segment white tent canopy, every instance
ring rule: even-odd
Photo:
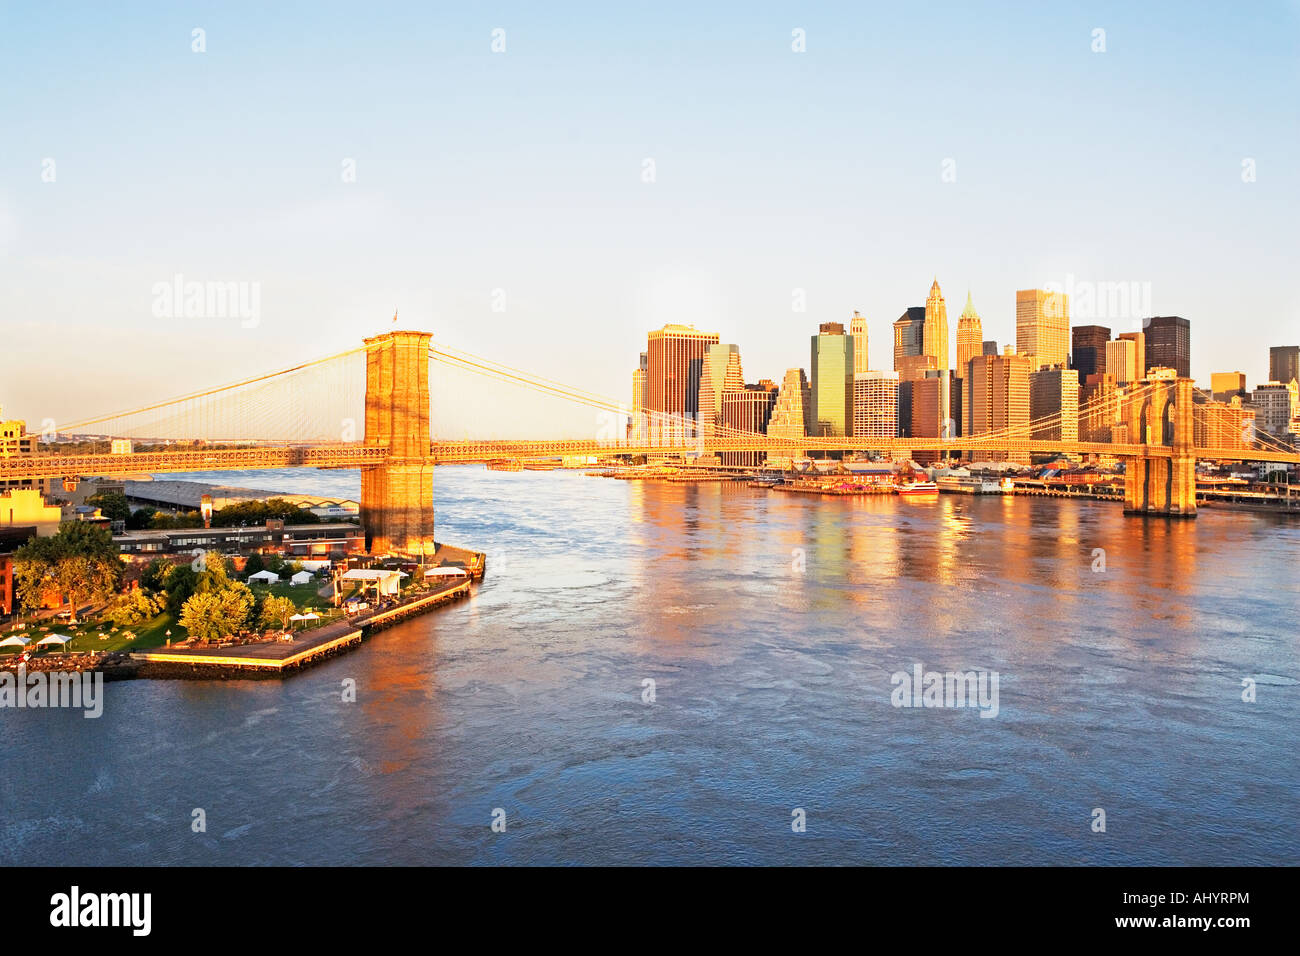
[[[319,615],[313,612],[306,613],[296,613],[289,618],[291,620],[312,620],[319,619]]]
[[[468,576],[468,572],[464,568],[451,566],[437,567],[426,570],[425,577],[449,577]]]
[[[345,573],[341,578],[346,581],[358,581],[367,584],[375,584],[379,593],[387,595],[397,594],[400,587],[399,572],[380,569],[353,569]]]
[[[248,581],[264,581],[268,583],[277,583],[280,579],[279,575],[274,572],[267,570],[263,570],[250,575],[249,574]]]
[[[0,646],[25,646],[30,643],[31,638],[27,638],[18,636],[12,636],[0,642]]]
[[[37,642],[38,646],[50,644],[66,645],[73,638],[63,635],[55,634],[51,634]]]
[[[314,579],[314,575],[310,571],[304,570],[291,575],[290,582],[295,585],[308,584]]]

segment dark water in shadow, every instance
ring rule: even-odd
[[[439,468],[435,487],[440,539],[489,552],[489,576],[471,599],[380,634],[361,649],[280,683],[127,682],[108,686],[104,717],[87,721],[77,712],[0,710],[0,862],[100,864],[397,863],[1040,863],[1233,864],[1297,862],[1297,742],[1300,521],[1205,511],[1194,523],[1127,518],[1112,504],[1018,498],[812,499],[729,486],[668,486],[586,478],[579,473],[495,473],[476,468]],[[1000,673],[1000,713],[990,720],[971,709],[895,709],[889,675],[919,663],[936,670],[991,670]],[[355,471],[213,475],[230,484],[357,495]],[[791,832],[792,808],[807,811],[807,833]],[[358,702],[341,702],[343,679],[356,679]],[[206,811],[207,833],[191,833],[192,809]],[[1257,680],[1257,702],[1240,700],[1244,677]],[[491,832],[493,808],[506,810],[506,833]],[[1091,832],[1093,808],[1106,810],[1106,833]],[[656,702],[642,703],[644,679],[656,681]],[[1093,573],[1094,548],[1105,549],[1106,572]]]

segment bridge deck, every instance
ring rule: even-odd
[[[922,451],[1014,452],[1040,454],[1092,454],[1153,459],[1173,457],[1174,449],[1164,445],[1109,444],[1082,442],[962,439],[900,439],[890,442],[860,438],[783,440],[757,436],[753,439],[716,439],[669,442],[610,442],[590,440],[531,441],[434,441],[427,459],[399,459],[405,463],[477,463],[505,459],[629,455],[698,454],[753,451],[797,455],[813,451],[850,451],[907,454]],[[38,454],[0,458],[0,481],[155,473],[269,469],[301,467],[332,468],[359,468],[397,462],[387,448],[354,444],[316,446],[266,446],[251,448],[80,455]],[[1271,450],[1219,447],[1190,449],[1197,459],[1266,462],[1300,463],[1300,454]]]

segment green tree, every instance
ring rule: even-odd
[[[198,592],[185,601],[180,614],[179,623],[186,628],[190,636],[206,642],[230,636],[241,629],[245,625],[254,602],[252,592],[240,582],[228,582],[224,588]]]
[[[166,578],[174,566],[171,562],[163,558],[155,558],[146,566],[141,575],[140,587],[155,594],[166,590]]]
[[[167,574],[165,579],[167,608],[175,615],[179,614],[182,607],[185,603],[195,592],[198,581],[198,573],[189,564],[175,565]]]
[[[106,612],[106,617],[115,624],[126,627],[134,627],[149,621],[160,613],[165,606],[164,598],[141,589],[117,597]]]
[[[272,595],[265,598],[261,605],[260,618],[261,626],[268,629],[275,628],[285,629],[289,626],[291,617],[297,612],[296,606],[292,600],[286,597]]]
[[[142,507],[130,513],[126,520],[126,526],[128,530],[142,530],[151,528],[153,520],[157,514],[157,509],[150,507]]]
[[[202,527],[202,517],[196,510],[175,515],[162,512],[155,513],[151,519],[149,527],[155,530],[169,530]]]
[[[245,564],[243,571],[245,578],[251,575],[259,572],[265,569],[265,564],[261,555],[259,552],[254,552],[248,558]]]
[[[226,506],[213,514],[212,523],[215,527],[251,526],[264,524],[267,520],[276,519],[284,520],[286,524],[312,524],[321,522],[319,517],[311,512],[283,499],[274,498],[266,501],[250,500]]]
[[[87,504],[98,507],[102,515],[113,521],[127,521],[131,514],[131,510],[124,493],[113,491],[105,491],[87,498]]]
[[[29,609],[39,607],[46,592],[55,591],[72,606],[71,623],[76,623],[76,609],[84,603],[105,599],[113,594],[120,585],[123,569],[118,550],[108,530],[88,522],[71,521],[63,523],[55,535],[46,538],[36,537],[15,551],[16,592],[21,602]]]

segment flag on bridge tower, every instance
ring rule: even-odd
[[[398,316],[398,310],[395,306],[395,310],[394,315],[392,321],[395,325],[396,324]]]

